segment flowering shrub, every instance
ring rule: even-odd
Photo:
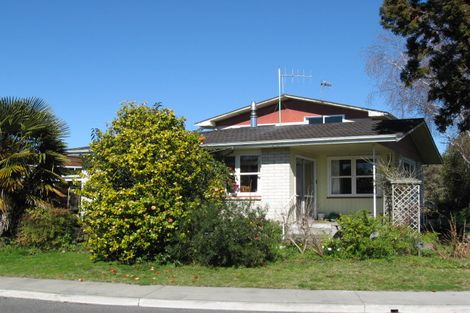
[[[366,258],[379,258],[416,253],[417,249],[416,245],[419,241],[419,234],[408,227],[393,225],[381,218],[374,218],[368,215],[368,211],[362,211],[352,215],[343,215],[337,220],[340,227],[337,238],[329,240],[325,245],[325,255],[332,255],[347,258],[351,257]]]
[[[86,246],[95,259],[112,260],[128,263],[141,259],[153,259],[164,253],[168,243],[173,241],[190,213],[198,208],[202,203],[221,200],[225,195],[225,167],[214,160],[210,154],[200,146],[201,136],[184,128],[184,119],[176,117],[173,111],[158,106],[150,107],[133,103],[127,103],[119,110],[118,115],[106,132],[96,131],[95,138],[91,145],[92,154],[89,161],[90,165],[88,169],[90,179],[85,186],[84,195],[91,202],[84,202],[85,211],[84,230],[87,236]]]

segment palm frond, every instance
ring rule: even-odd
[[[0,192],[2,196],[0,200],[0,211],[14,208],[20,212],[29,206],[51,206],[54,200],[64,196],[61,191],[63,182],[61,175],[66,158],[64,137],[68,134],[68,129],[64,122],[55,117],[51,109],[41,98],[26,98],[4,97],[0,99]],[[11,216],[19,217],[19,214],[12,214]]]

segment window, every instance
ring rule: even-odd
[[[416,174],[416,162],[413,161],[413,160],[405,158],[401,158],[400,164],[401,162],[401,167],[405,172],[409,174],[414,175]]]
[[[232,170],[233,174],[234,186],[231,188],[227,188],[229,192],[234,193],[256,193],[258,190],[259,166],[259,156],[255,155],[239,155],[226,157],[224,159],[225,164]]]
[[[229,156],[224,158],[224,162],[228,168],[229,168],[231,172],[235,172],[235,157],[233,156]]]
[[[373,167],[371,159],[357,158],[336,158],[330,160],[329,190],[331,196],[348,195],[356,196],[359,195],[369,195],[373,194]]]
[[[356,194],[373,194],[373,163],[369,160],[357,159],[355,163],[356,163]]]
[[[310,117],[306,118],[309,125],[310,124],[323,124],[323,117],[321,116],[317,117]]]
[[[352,177],[351,164],[351,160],[332,160],[331,165],[331,194],[351,194],[352,188]]]
[[[343,122],[343,115],[335,115],[331,116],[324,116],[324,123],[339,123]]]
[[[317,124],[336,123],[340,123],[344,121],[344,115],[322,115],[324,116],[306,117],[305,119],[308,124]]]
[[[239,179],[240,185],[239,192],[257,192],[258,188],[258,176],[259,172],[258,165],[258,156],[240,156],[240,168]]]

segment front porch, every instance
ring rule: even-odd
[[[364,144],[333,144],[301,146],[279,149],[262,149],[258,152],[261,158],[259,184],[259,194],[262,204],[268,207],[268,216],[281,221],[288,213],[289,209],[295,206],[295,216],[309,216],[315,220],[333,213],[338,214],[344,214],[366,209],[373,215],[383,214],[382,192],[378,183],[378,176],[376,166],[380,159],[392,160],[392,162],[398,162],[399,156],[387,147],[379,144],[364,143]]]

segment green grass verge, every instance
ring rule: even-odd
[[[173,266],[150,263],[127,265],[105,262],[92,262],[87,252],[61,252],[57,251],[41,252],[8,246],[0,249],[0,276],[8,276],[129,283],[148,285],[146,284],[201,286],[318,289],[331,290],[335,289],[348,290],[428,290],[432,291],[449,290],[470,290],[470,260],[444,260],[437,257],[397,257],[385,260],[356,260],[324,259],[311,255],[300,255],[292,253],[281,260],[258,268],[209,268],[196,265]]]

